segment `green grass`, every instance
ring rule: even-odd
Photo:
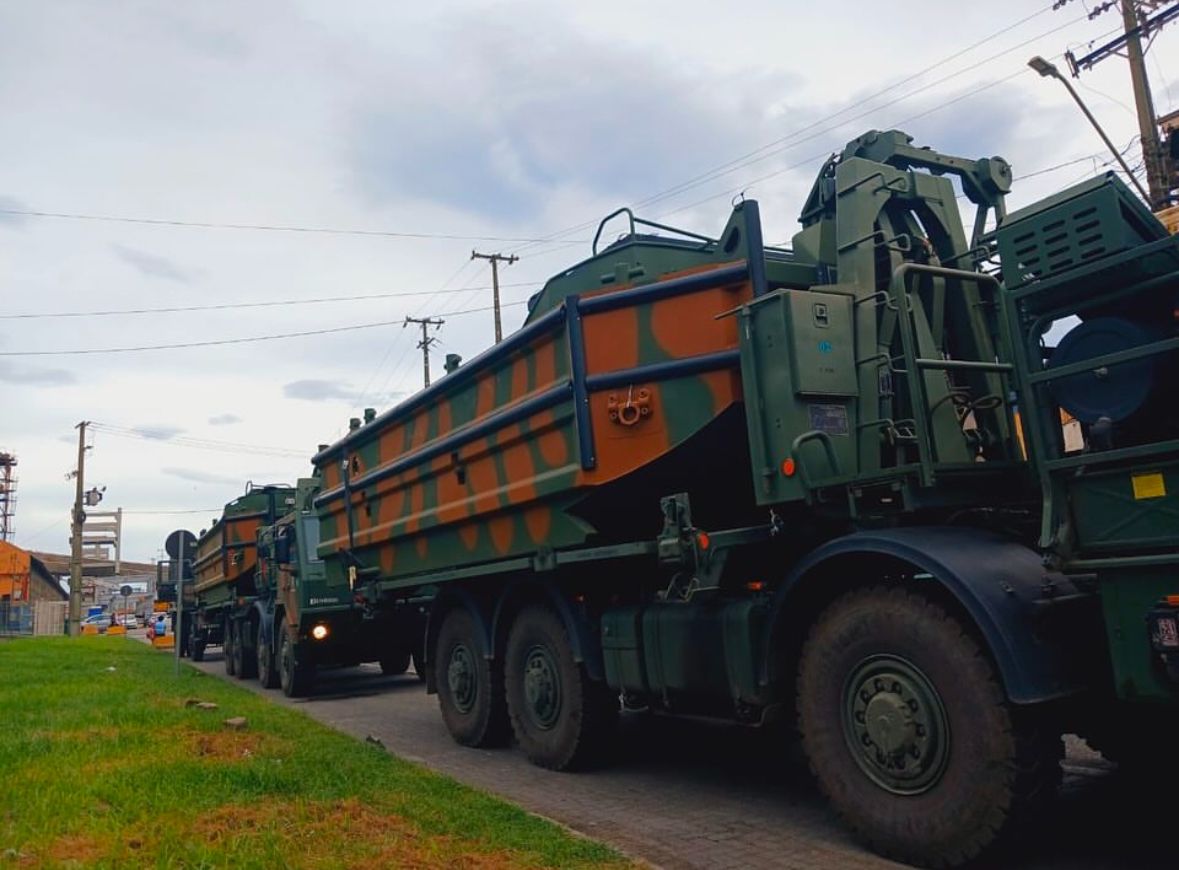
[[[105,638],[38,638],[0,642],[0,866],[314,867],[561,867],[624,866],[628,863],[605,846],[572,836],[552,823],[327,728],[296,712],[186,666],[177,678],[171,658],[129,639]],[[222,723],[230,716],[246,716],[248,729],[230,732]],[[220,709],[209,711],[184,706],[187,698],[214,701]]]

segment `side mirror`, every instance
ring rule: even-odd
[[[291,539],[290,535],[284,533],[275,538],[274,546],[275,560],[280,564],[288,564],[292,561],[291,556]]]

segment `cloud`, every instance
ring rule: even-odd
[[[5,213],[9,210],[24,211],[30,210],[27,204],[8,196],[0,195],[0,225],[18,226],[24,224],[29,219],[24,215]]]
[[[376,392],[371,391],[361,392],[345,382],[316,379],[305,379],[291,382],[283,385],[283,394],[285,398],[312,401],[338,401],[358,406],[362,402],[368,407],[385,408],[391,406],[408,394],[402,391]]]
[[[0,359],[0,381],[9,383],[50,387],[55,386],[67,386],[77,383],[77,378],[72,372],[62,369],[19,366]]]
[[[750,140],[769,135],[768,109],[753,95],[788,92],[795,75],[746,73],[733,77],[663,64],[650,52],[587,35],[543,10],[535,10],[539,18],[523,27],[520,37],[531,45],[528,52],[507,51],[486,37],[489,22],[474,12],[452,31],[435,34],[435,49],[464,62],[449,73],[446,69],[393,97],[383,86],[370,102],[356,105],[345,147],[358,193],[373,202],[394,203],[413,197],[487,216],[517,218],[533,215],[546,197],[569,187],[611,198],[635,196],[668,187],[700,172],[699,154],[739,154]],[[388,62],[411,65],[419,62],[410,52]],[[406,117],[430,117],[429,124],[406,124]],[[395,68],[386,73],[396,78],[409,74]]]
[[[138,271],[146,276],[161,278],[181,283],[189,283],[199,272],[186,270],[168,258],[119,244],[112,244],[111,248],[118,257]]]
[[[225,413],[210,417],[207,422],[211,425],[216,426],[228,425],[242,422],[242,418],[232,413]]]
[[[235,485],[241,483],[237,477],[222,475],[201,470],[176,467],[165,467],[160,470],[164,474],[194,483]]]
[[[341,383],[334,381],[311,379],[304,379],[284,384],[283,393],[286,398],[290,398],[317,401],[337,400],[351,402],[359,398],[358,392]]]
[[[162,441],[167,441],[181,434],[184,430],[183,428],[167,425],[151,425],[145,426],[132,427],[137,434],[146,439]]]

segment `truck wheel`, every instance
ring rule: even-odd
[[[531,606],[518,615],[510,631],[505,658],[505,683],[512,728],[521,747],[532,762],[548,769],[563,770],[584,766],[598,759],[617,719],[618,702],[604,685],[591,681],[576,661],[563,622],[548,608]]]
[[[875,587],[852,592],[835,601],[820,617],[804,645],[798,673],[798,718],[803,747],[820,788],[845,821],[878,852],[901,861],[935,867],[954,867],[973,859],[998,840],[1024,811],[1053,793],[1061,778],[1062,739],[1026,711],[1016,711],[1007,701],[992,664],[960,622],[931,601],[901,588]]]
[[[436,683],[441,713],[447,728],[454,740],[460,744],[473,747],[501,745],[507,740],[509,730],[501,670],[485,657],[481,639],[471,614],[463,608],[456,608],[447,614],[438,634],[434,662]]]
[[[257,629],[251,619],[242,619],[237,636],[237,645],[241,647],[241,665],[239,671],[239,677],[246,679],[258,677],[257,664],[257,653],[255,645]]]
[[[263,625],[259,623],[255,644],[257,673],[259,681],[264,688],[271,689],[279,686],[279,679],[275,664],[275,660],[272,645],[265,639]]]
[[[236,662],[234,652],[235,645],[234,628],[234,621],[227,618],[223,632],[223,641],[222,646],[225,669],[226,674],[232,676],[237,675]]]
[[[202,632],[195,632],[190,640],[191,658],[194,663],[198,663],[203,661],[206,647],[206,642]]]
[[[233,635],[232,657],[233,661],[234,673],[240,680],[248,679],[256,675],[255,671],[256,667],[255,654],[252,642],[252,632],[250,623],[244,620],[235,620]]]
[[[425,682],[427,678],[426,671],[426,665],[424,661],[424,650],[419,650],[415,649],[411,655],[413,668],[419,681]]]
[[[300,697],[308,693],[314,678],[314,669],[310,664],[297,661],[295,637],[290,626],[285,626],[282,631],[278,661],[279,680],[283,693],[289,697]]]
[[[383,674],[390,676],[405,674],[409,667],[411,658],[409,652],[397,651],[393,651],[385,654],[380,660],[380,666]]]

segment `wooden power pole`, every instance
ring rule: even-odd
[[[422,337],[417,346],[423,351],[424,385],[428,387],[431,383],[429,359],[429,348],[437,341],[437,337],[428,337],[427,332],[429,326],[434,326],[437,331],[445,321],[439,318],[415,318],[407,316],[403,324],[403,329],[411,323],[421,325]]]
[[[1179,3],[1164,4],[1158,0],[1121,0],[1120,8],[1124,33],[1079,57],[1068,51],[1066,57],[1074,77],[1110,56],[1125,56],[1129,64],[1149,199],[1149,206],[1156,211],[1167,207],[1170,203],[1169,188],[1160,134],[1145,64],[1145,50],[1142,37],[1150,37],[1168,23],[1179,21]],[[1107,0],[1092,8],[1089,17],[1094,18],[1118,4],[1113,0]]]
[[[520,259],[515,254],[504,256],[500,253],[490,254],[481,254],[473,249],[471,259],[485,259],[491,262],[493,282],[493,299],[495,334],[495,340],[497,344],[502,340],[501,311],[498,278],[498,263],[502,261],[510,265]]]
[[[71,532],[70,582],[68,613],[68,627],[70,636],[78,636],[80,632],[82,591],[82,569],[84,510],[84,471],[87,421],[83,421],[76,425],[78,432],[78,446],[77,465],[74,473],[75,481],[75,500],[72,513]]]

